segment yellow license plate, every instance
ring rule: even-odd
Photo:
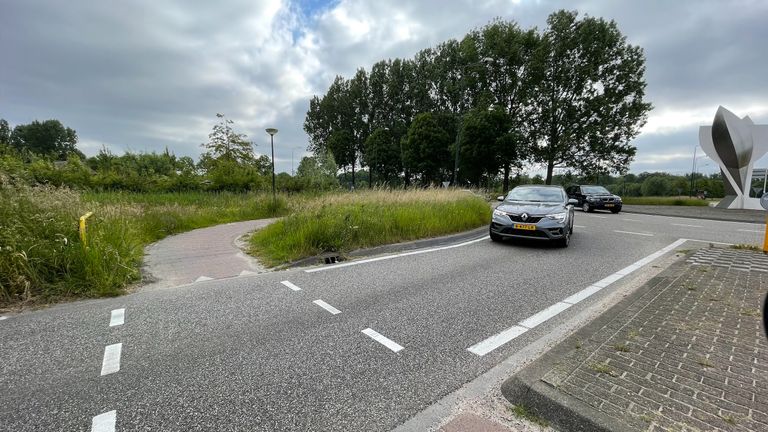
[[[536,230],[536,225],[532,224],[517,224],[517,223],[513,225],[515,229],[530,230]]]

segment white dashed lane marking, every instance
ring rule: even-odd
[[[389,349],[396,353],[404,349],[405,348],[375,331],[369,328],[367,328],[361,331],[374,340],[380,343]]]
[[[679,239],[668,246],[600,280],[580,291],[519,322],[515,325],[468,348],[469,351],[479,356],[483,356],[516,338],[533,328],[556,316],[573,305],[585,299],[627,275],[641,268],[656,259],[685,243],[686,239]]]
[[[756,230],[742,229],[738,229],[739,232],[747,232],[758,233],[762,233],[765,231],[763,230]]]
[[[335,308],[322,300],[319,299],[312,302],[334,315],[341,313],[341,311]]]
[[[689,227],[702,228],[704,227],[700,225],[684,224],[673,223],[670,225],[684,227]]]
[[[123,325],[124,324],[125,312],[125,308],[119,308],[121,309],[116,309],[111,311],[111,317],[109,326],[111,327]]]
[[[282,284],[287,287],[294,291],[301,291],[301,288],[286,280],[287,281],[281,281],[281,285]]]
[[[586,228],[586,226],[578,225],[574,225],[574,228]]]
[[[623,218],[622,220],[624,221],[635,222],[641,222],[640,220],[627,218]]]
[[[614,230],[614,232],[619,233],[634,235],[647,236],[654,236],[653,234],[645,233],[634,232],[626,231]]]
[[[120,370],[120,361],[121,355],[122,343],[116,343],[118,344],[109,345],[105,347],[104,355],[102,365],[101,376],[102,376],[117,372]]]
[[[94,432],[114,432],[116,425],[116,411],[113,410],[93,417],[91,431]]]
[[[195,283],[205,281],[213,280],[213,278],[205,276],[200,276],[194,281]]]

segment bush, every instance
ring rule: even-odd
[[[665,177],[659,176],[652,176],[647,178],[643,181],[641,190],[643,196],[664,196],[668,195],[669,189],[669,181]]]

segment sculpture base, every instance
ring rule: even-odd
[[[760,210],[764,210],[760,204],[760,199],[741,196],[735,195],[728,195],[721,200],[715,207],[717,208],[734,209],[741,209]]]

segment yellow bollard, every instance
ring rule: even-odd
[[[766,216],[766,226],[764,238],[763,251],[764,253],[768,253],[768,216]]]
[[[89,212],[79,218],[79,234],[81,242],[83,245],[83,247],[87,247],[86,225],[86,221],[93,213],[94,212]]]

